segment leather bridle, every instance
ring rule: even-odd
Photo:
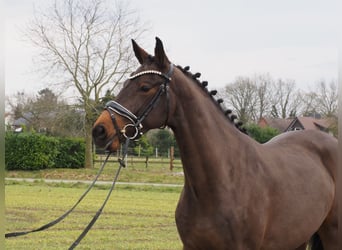
[[[105,108],[109,113],[116,133],[108,144],[108,147],[117,135],[121,144],[125,139],[136,140],[143,134],[142,131],[143,127],[142,123],[157,104],[163,94],[165,94],[167,99],[166,104],[167,105],[166,112],[166,118],[163,127],[165,127],[168,121],[169,117],[169,84],[171,80],[171,75],[173,74],[174,66],[173,64],[170,64],[170,70],[165,74],[159,71],[153,70],[149,70],[138,72],[127,79],[132,80],[144,75],[151,74],[157,75],[163,78],[164,82],[160,84],[159,88],[149,103],[143,110],[142,115],[137,116],[116,101],[110,101],[106,103]],[[129,123],[125,125],[121,130],[114,115],[116,114],[129,120]],[[133,127],[134,131],[132,135],[127,134],[127,129]]]

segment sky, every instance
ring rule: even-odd
[[[136,11],[142,21],[148,25],[149,30],[142,40],[136,41],[149,52],[153,52],[156,35],[162,40],[168,57],[173,63],[191,67],[192,73],[201,72],[201,79],[209,81],[209,87],[220,88],[232,82],[239,76],[250,76],[269,73],[275,79],[280,78],[294,80],[299,88],[309,88],[320,80],[337,80],[338,66],[338,42],[342,41],[338,30],[342,28],[339,12],[342,8],[342,0],[289,0],[285,1],[267,0],[213,0],[209,1],[193,0],[174,0],[170,1],[144,0],[130,0],[130,7]],[[35,71],[37,70],[32,61],[35,55],[32,45],[22,39],[22,32],[26,24],[33,16],[34,7],[52,0],[6,0],[4,4],[5,8],[5,85],[6,96],[22,90],[28,93],[36,93],[47,85]],[[114,1],[106,0],[110,3]]]

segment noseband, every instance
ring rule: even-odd
[[[168,121],[169,113],[169,84],[174,69],[174,65],[170,63],[170,70],[165,74],[159,71],[153,70],[148,70],[136,73],[127,79],[131,80],[135,79],[143,75],[152,74],[162,77],[165,81],[160,85],[159,89],[150,102],[145,108],[141,115],[138,117],[122,105],[115,101],[110,101],[105,105],[105,109],[109,112],[113,125],[116,131],[120,142],[122,142],[126,139],[135,140],[139,138],[143,134],[142,131],[143,126],[142,123],[158,102],[161,96],[165,93],[167,101],[166,118],[163,127],[165,127]],[[127,124],[121,129],[119,127],[114,114],[117,114],[129,120],[129,123]],[[127,135],[127,128],[132,128],[135,130],[133,135]]]

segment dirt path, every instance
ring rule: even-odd
[[[86,180],[75,180],[55,179],[47,179],[27,178],[5,178],[6,181],[31,182],[38,182],[42,181],[48,183],[81,183],[88,184],[92,183],[92,181]],[[126,182],[117,182],[117,185],[123,185],[148,186],[167,187],[181,187],[184,185],[176,184],[171,184],[151,183],[146,183]],[[110,181],[97,181],[96,184],[101,185],[110,185],[113,183]]]

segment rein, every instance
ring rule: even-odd
[[[130,141],[129,137],[125,143],[123,150],[123,154],[122,159],[118,158],[119,165],[114,178],[110,189],[105,200],[102,205],[84,230],[75,241],[68,249],[71,250],[75,248],[81,241],[86,235],[91,228],[95,223],[101,214],[106,204],[109,199],[111,194],[114,189],[120,172],[122,167],[125,167],[125,159],[128,152],[128,148]],[[74,205],[74,206],[58,218],[49,223],[46,224],[36,229],[25,231],[6,233],[5,238],[15,237],[25,235],[31,233],[45,230],[55,225],[61,221],[69,215],[77,206],[94,186],[98,178],[102,172],[112,152],[109,152],[106,157],[96,176],[85,192],[81,196],[78,201]]]
[[[119,138],[121,144],[125,137],[125,144],[123,152],[123,158],[119,160],[119,167],[113,180],[112,185],[102,205],[84,230],[70,247],[69,250],[74,249],[86,235],[91,228],[99,217],[102,211],[110,197],[111,194],[114,189],[119,174],[122,167],[125,167],[124,160],[127,155],[127,152],[130,140],[134,140],[139,138],[142,134],[141,129],[143,128],[142,123],[143,121],[148,115],[156,105],[163,93],[166,93],[167,103],[167,113],[166,120],[163,126],[166,126],[169,114],[169,104],[168,85],[171,80],[171,76],[174,68],[173,64],[170,64],[170,69],[168,73],[164,74],[161,72],[152,70],[144,71],[138,73],[134,75],[129,77],[130,80],[134,79],[140,76],[147,74],[155,74],[160,76],[164,78],[165,82],[161,84],[159,89],[145,109],[142,114],[138,117],[126,108],[120,104],[114,101],[110,101],[105,105],[105,109],[109,112],[114,127],[117,132],[116,134]],[[114,113],[126,118],[131,122],[125,125],[122,130],[120,130],[115,117]],[[134,136],[127,135],[126,129],[132,126],[135,130]],[[110,140],[110,144],[116,136],[115,136]]]
[[[153,70],[148,70],[140,72],[129,77],[128,79],[132,80],[146,74],[154,74],[162,77],[165,81],[160,86],[158,91],[153,97],[140,116],[138,117],[122,105],[115,101],[109,101],[105,106],[105,108],[109,113],[114,127],[117,132],[111,139],[107,145],[110,145],[117,135],[121,144],[125,141],[122,159],[118,159],[119,165],[110,189],[102,205],[84,230],[69,248],[71,250],[77,246],[86,235],[97,220],[101,214],[115,187],[118,177],[122,167],[125,167],[124,161],[127,154],[128,148],[130,141],[138,139],[142,134],[143,122],[159,101],[161,96],[165,93],[167,101],[166,118],[163,127],[165,127],[168,121],[169,115],[169,84],[174,69],[174,65],[170,63],[170,70],[165,74],[159,71]],[[21,236],[31,233],[45,230],[57,224],[69,215],[77,206],[94,186],[98,178],[102,172],[111,154],[110,151],[93,181],[85,192],[81,196],[74,206],[58,218],[53,221],[33,230],[9,233],[5,234],[5,238]],[[120,130],[114,114],[115,113],[129,120],[131,122],[127,124]],[[133,135],[127,135],[127,129],[131,127],[135,129]]]
[[[108,144],[109,146],[114,139],[117,135],[121,143],[124,139],[124,138],[134,140],[138,139],[143,134],[142,131],[143,127],[142,123],[157,104],[161,96],[165,93],[167,101],[166,104],[167,105],[166,112],[166,118],[164,124],[161,128],[165,128],[168,121],[169,115],[169,83],[171,80],[171,75],[173,74],[174,66],[173,64],[170,64],[170,70],[165,74],[159,71],[153,70],[148,70],[136,73],[127,79],[131,80],[135,79],[143,75],[150,74],[154,74],[160,76],[165,80],[160,86],[157,92],[153,97],[150,102],[145,108],[141,115],[138,117],[122,105],[115,101],[109,101],[105,106],[105,108],[109,113],[114,127],[117,132],[111,139]],[[127,119],[131,122],[127,124],[120,130],[114,115],[115,113]],[[127,128],[133,128],[134,130],[133,135],[127,135]]]
[[[107,162],[110,155],[111,154],[108,154],[104,162],[98,172],[95,178],[92,183],[91,183],[87,189],[81,196],[77,202],[66,212],[58,218],[49,223],[46,224],[36,229],[31,230],[27,231],[14,232],[8,233],[5,234],[5,238],[15,237],[25,235],[31,233],[45,230],[55,225],[61,221],[69,215],[77,206],[83,199],[91,189],[92,189],[103,170],[105,165]]]
[[[108,201],[112,192],[114,189],[120,172],[122,167],[125,167],[124,161],[127,154],[129,144],[130,140],[128,138],[125,143],[124,150],[123,149],[124,155],[123,153],[123,158],[118,160],[119,162],[119,166],[117,170],[110,189],[105,200],[104,201],[102,205],[96,213],[92,219],[84,230],[75,241],[69,248],[69,250],[71,250],[75,248],[81,241],[86,235],[91,228],[95,223],[101,214],[103,210],[103,209]],[[110,154],[111,153],[107,154],[110,155]]]

